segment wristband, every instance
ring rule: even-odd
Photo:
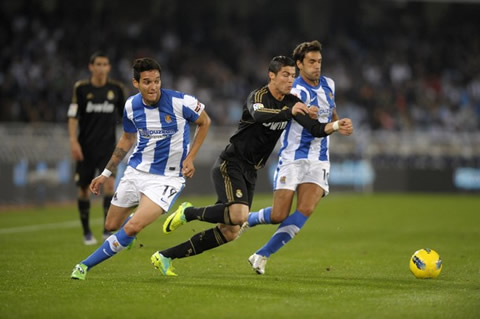
[[[334,131],[338,131],[339,129],[339,122],[338,120],[334,122],[333,123],[332,127]]]
[[[105,168],[101,174],[103,176],[107,177],[107,178],[111,176],[112,174],[113,173],[109,170]]]

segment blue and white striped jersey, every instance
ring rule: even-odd
[[[182,176],[181,170],[183,161],[188,153],[190,136],[189,123],[197,120],[204,107],[195,97],[179,92],[167,89],[161,89],[161,98],[155,106],[148,106],[144,104],[140,93],[130,97],[125,104],[123,119],[123,127],[125,132],[133,133],[137,132],[137,144],[127,164],[138,170],[155,174],[167,176]]]
[[[329,161],[329,137],[318,138],[314,137],[295,120],[290,120],[280,139],[282,144],[279,153],[281,163],[289,162],[300,159],[305,159],[325,161]],[[318,85],[314,87],[305,82],[303,78],[299,75],[294,81],[291,93],[297,96],[308,106],[313,105],[319,107],[318,117],[318,121],[322,123],[327,123],[331,121],[335,105],[334,98],[335,90],[334,81],[327,77],[321,76]]]

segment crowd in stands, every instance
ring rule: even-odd
[[[322,73],[336,81],[336,100],[339,115],[352,118],[357,129],[471,131],[480,129],[480,38],[477,34],[480,29],[480,4],[443,3],[396,1],[288,1],[274,0],[240,1],[146,1],[140,2],[120,0],[49,1],[20,0],[1,2],[0,11],[0,122],[66,122],[66,115],[75,81],[88,78],[88,57],[99,48],[111,56],[112,76],[125,84],[130,94],[135,93],[131,80],[131,63],[135,57],[152,56],[159,61],[163,69],[162,78],[163,86],[194,94],[206,105],[216,126],[235,125],[240,117],[243,103],[249,91],[266,82],[268,61],[275,55],[288,55],[299,42],[317,39],[324,45]]]

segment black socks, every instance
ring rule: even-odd
[[[173,259],[187,257],[200,254],[205,251],[222,245],[227,242],[223,235],[218,227],[215,227],[196,234],[187,241],[176,246],[159,252],[164,256],[168,257]]]

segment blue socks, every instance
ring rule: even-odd
[[[248,216],[248,222],[250,227],[252,227],[258,224],[271,224],[271,213],[272,207],[267,207],[263,209],[262,209],[257,212],[250,213]]]
[[[263,256],[268,257],[277,251],[287,243],[298,233],[305,223],[308,218],[302,214],[298,211],[296,211],[285,219],[279,226],[277,230],[271,238],[263,247],[259,249],[256,253]]]
[[[109,258],[113,256],[118,252],[124,249],[134,240],[135,236],[128,236],[125,232],[123,226],[118,232],[108,237],[102,245],[81,263],[87,266],[89,269]]]

